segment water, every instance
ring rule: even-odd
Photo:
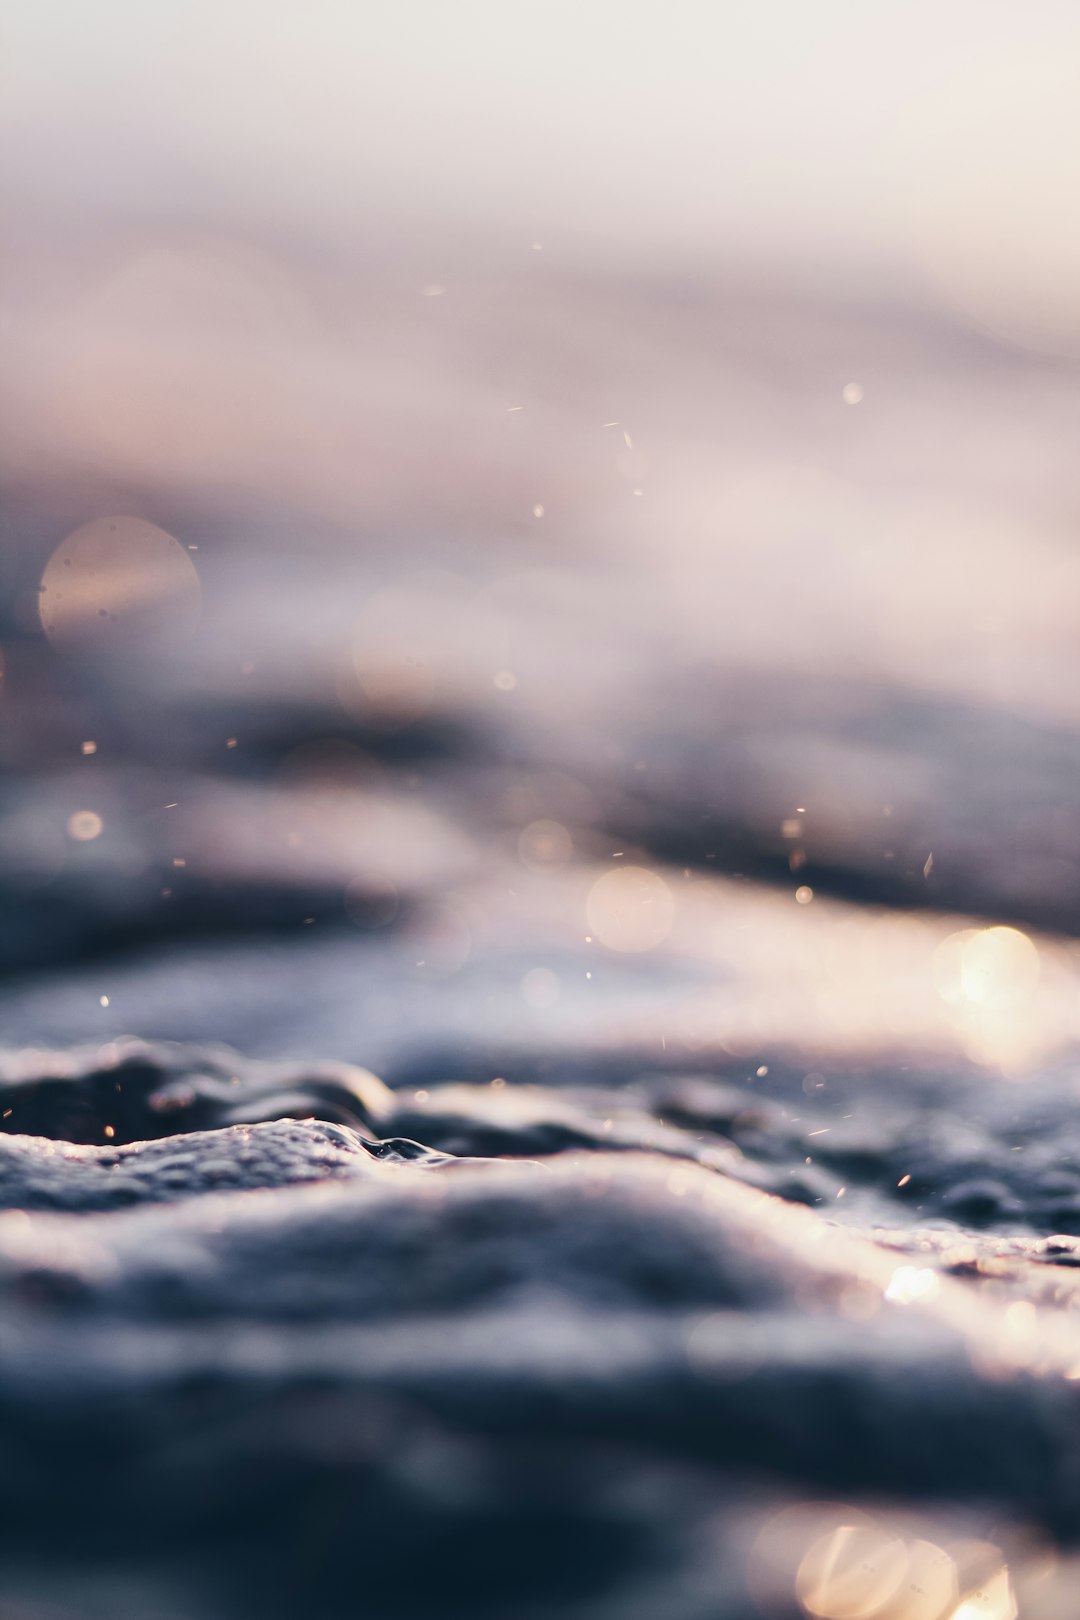
[[[810,1087],[790,1063],[757,1073],[609,1072],[562,1085],[457,1083],[393,1090],[347,1065],[252,1064],[226,1052],[114,1042],[64,1059],[27,1051],[6,1076],[7,1129],[0,1167],[0,1400],[4,1404],[6,1592],[29,1613],[302,1613],[755,1614],[852,1613],[850,1592],[883,1594],[889,1616],[952,1615],[961,1583],[998,1582],[981,1613],[1006,1614],[1012,1586],[1041,1604],[1020,1611],[1066,1615],[1074,1576],[1067,1552],[1078,1487],[1069,1414],[1080,1358],[1075,1299],[1080,1209],[1063,1085],[951,1084],[938,1072],[842,1071]],[[833,1544],[858,1530],[864,1538],[853,1573]]]
[[[480,281],[439,298],[438,340],[382,290],[352,292],[351,316],[418,367],[383,445],[357,478],[347,443],[275,460],[250,424],[223,421],[223,486],[192,464],[95,482],[83,469],[14,486],[0,817],[0,1398],[3,1600],[12,1615],[222,1620],[256,1614],[819,1620],[1068,1620],[1075,1614],[1080,1143],[1076,1119],[1078,822],[1071,474],[1075,406],[1061,369],[910,306],[851,309],[755,289],[584,284],[556,276],[495,299]],[[60,541],[94,516],[126,527],[135,511],[174,538],[167,578],[96,560],[94,594],[37,610],[36,583]],[[329,401],[336,375],[322,330],[305,339],[310,388]],[[425,439],[409,391],[433,412]]]

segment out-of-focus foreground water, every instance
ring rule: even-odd
[[[2,1595],[13,1615],[477,1614],[874,1620],[1071,1620],[1076,1613],[1080,981],[1080,580],[1077,19],[1066,6],[594,6],[100,5],[81,11],[6,3],[0,753],[0,1102],[0,1455],[13,1552]]]

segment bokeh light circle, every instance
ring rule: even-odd
[[[56,548],[44,570],[39,590],[39,617],[44,632],[54,646],[65,651],[113,652],[145,644],[184,641],[197,628],[201,607],[201,583],[188,551],[171,535],[154,524],[137,517],[119,515],[95,520],[75,530]]]
[[[661,877],[647,868],[632,865],[613,869],[605,873],[595,881],[588,895],[586,910],[590,933],[609,949],[627,953],[643,952],[655,948],[667,937],[673,924],[675,906],[671,890]]]

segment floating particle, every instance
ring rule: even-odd
[[[428,284],[421,289],[421,295],[427,298],[432,298],[442,296],[446,290],[445,286],[441,284]]]
[[[495,687],[502,691],[511,691],[515,689],[518,683],[516,675],[510,671],[504,670],[499,672],[493,677]]]
[[[106,1138],[111,1139],[115,1137],[115,1127],[110,1124],[104,1125],[104,1134]]]
[[[227,749],[233,749],[237,747],[237,740],[235,737],[231,737],[226,740],[226,745]]]
[[[810,904],[814,897],[813,889],[805,884],[796,889],[795,894],[795,899],[798,904],[805,905]]]
[[[103,1008],[107,1008],[111,1004],[108,996],[103,994],[99,998],[99,1003]]]
[[[81,755],[88,756],[94,755],[97,751],[97,743],[92,740],[86,740],[81,743]]]
[[[844,402],[849,405],[858,405],[864,397],[864,390],[859,382],[850,382],[843,387],[842,395]]]
[[[95,840],[103,831],[103,820],[96,812],[89,810],[81,810],[72,814],[67,823],[67,832],[73,840],[81,842]]]
[[[907,1173],[901,1177],[897,1184],[898,1188],[902,1188],[908,1184],[909,1184],[912,1178],[910,1173]]]
[[[923,872],[924,878],[929,878],[932,872],[934,863],[933,853],[931,852],[928,856],[923,868]]]
[[[543,517],[545,509],[542,504],[537,503],[533,506],[532,511],[534,517],[539,519]]]
[[[760,1078],[766,1076],[768,1073],[768,1066],[762,1063],[756,1070],[756,1076]]]

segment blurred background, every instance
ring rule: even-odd
[[[3,0],[3,290],[0,788],[0,1032],[6,1044],[109,1041],[121,1033],[228,1041],[253,1054],[345,1057],[404,1080],[574,1075],[601,1059],[740,1064],[779,1048],[876,1060],[898,1050],[1023,1075],[1071,1047],[1080,1025],[1080,681],[1077,441],[1080,428],[1080,16],[1062,0],[722,5],[418,3]]]

